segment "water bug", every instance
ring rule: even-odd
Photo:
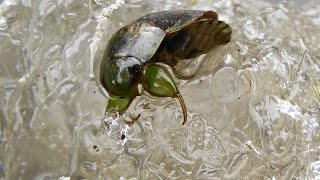
[[[183,77],[178,74],[173,74],[166,68],[158,63],[163,63],[172,68],[173,72],[177,72],[174,68],[178,61],[195,58],[202,54],[208,53],[212,49],[230,42],[232,30],[227,23],[218,20],[217,13],[212,11],[190,10],[183,10],[179,11],[166,11],[149,14],[142,17],[118,30],[110,39],[104,53],[100,66],[100,81],[102,85],[107,91],[110,97],[105,111],[114,111],[122,113],[127,109],[135,97],[141,95],[139,91],[138,84],[142,85],[143,89],[153,96],[162,97],[170,97],[178,99],[182,108],[184,119],[182,124],[185,124],[187,120],[187,111],[185,103],[172,76]]]

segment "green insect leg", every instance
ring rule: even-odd
[[[119,112],[121,114],[128,108],[131,103],[133,99],[132,97],[128,96],[113,96],[111,95],[108,101],[105,111],[105,113],[108,112]]]
[[[179,92],[171,74],[165,68],[155,64],[146,67],[144,71],[143,79],[142,84],[145,90],[152,95],[162,97],[169,97],[176,98],[178,99],[181,106],[183,112],[184,120],[182,124],[183,125],[186,123],[187,119],[187,111],[185,103],[183,99],[183,98]]]

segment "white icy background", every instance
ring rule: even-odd
[[[290,1],[272,4],[259,0],[187,0],[183,1],[169,0],[107,0],[43,0],[39,1],[23,0],[0,0],[0,175],[0,179],[70,179],[179,179],[237,179],[241,177],[248,179],[311,179],[320,178],[320,71],[319,67],[320,35],[320,5],[318,1],[294,4]],[[193,79],[187,81],[179,80],[179,88],[186,101],[189,114],[187,125],[181,126],[182,118],[180,107],[176,100],[169,98],[152,99],[145,96],[136,99],[130,108],[130,114],[142,113],[140,119],[130,126],[126,125],[122,118],[103,117],[104,109],[107,100],[99,91],[94,78],[95,59],[98,59],[108,39],[116,30],[137,18],[151,12],[176,9],[200,9],[217,11],[221,19],[229,23],[233,30],[232,42],[209,53]],[[123,133],[126,137],[123,141],[120,137]]]

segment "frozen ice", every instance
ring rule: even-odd
[[[2,64],[0,70],[0,179],[241,179],[320,179],[320,54],[320,5],[318,1],[308,1],[218,0],[214,1],[202,0],[187,0],[183,1],[167,0],[144,1],[140,0],[93,0],[89,1],[55,0],[32,1],[28,0],[0,0],[0,55]],[[126,113],[121,116],[104,112],[108,94],[102,89],[97,78],[99,61],[109,38],[116,30],[143,15],[153,12],[179,9],[191,9],[214,10],[219,14],[219,18],[227,22],[233,30],[232,39],[230,43],[196,59],[179,64],[183,73],[195,74],[190,80],[179,80],[179,89],[186,102],[188,113],[188,122],[182,126],[183,116],[178,101],[171,98],[156,98],[143,95],[135,99]],[[139,115],[139,120],[133,120]]]

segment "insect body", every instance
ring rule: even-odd
[[[160,97],[170,97],[178,99],[183,110],[184,120],[182,124],[185,124],[187,117],[187,110],[183,99],[179,92],[173,79],[173,75],[166,68],[155,63],[163,63],[168,65],[176,72],[174,67],[179,60],[194,58],[200,55],[208,52],[214,48],[229,42],[231,38],[231,29],[226,23],[219,21],[216,13],[212,11],[208,11],[187,10],[185,11],[166,11],[150,14],[142,17],[117,31],[110,39],[104,53],[103,59],[100,66],[100,79],[102,86],[109,92],[110,98],[105,111],[116,111],[120,113],[124,112],[135,97],[140,95],[138,88],[138,84],[142,84],[143,87],[149,94]]]

